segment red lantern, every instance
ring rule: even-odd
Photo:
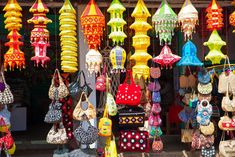
[[[90,1],[83,12],[81,16],[81,23],[84,33],[85,36],[87,40],[89,48],[92,49],[98,49],[100,45],[101,41],[101,37],[103,36],[103,30],[105,26],[105,18],[104,16],[98,7],[94,0],[90,0]]]
[[[207,14],[206,16],[207,18],[207,29],[213,31],[213,30],[217,30],[221,29],[224,25],[223,20],[223,15],[222,13],[223,9],[217,4],[216,0],[212,0],[212,1],[209,6],[208,6],[206,10]]]
[[[38,66],[40,62],[43,68],[44,67],[46,63],[50,61],[50,58],[46,56],[47,52],[47,47],[50,46],[49,41],[49,32],[46,28],[46,26],[47,24],[52,22],[51,20],[46,17],[46,13],[50,12],[46,5],[41,1],[43,0],[36,0],[36,1],[30,9],[29,11],[34,14],[32,18],[28,20],[28,23],[32,23],[34,24],[34,28],[31,32],[31,36],[30,41],[31,39],[31,44],[34,48],[35,56],[30,59],[33,61],[34,61],[36,66]]]

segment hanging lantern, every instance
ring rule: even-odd
[[[184,46],[183,47],[181,60],[177,63],[177,66],[201,66],[204,64],[198,59],[197,54],[197,49],[195,45],[192,41],[188,40]]]
[[[4,67],[6,71],[9,66],[10,71],[11,70],[15,68],[15,67],[20,69],[25,68],[25,62],[24,53],[20,50],[20,46],[21,46],[24,44],[18,40],[21,39],[21,35],[17,32],[21,29],[22,25],[22,18],[21,20],[22,15],[21,13],[22,9],[16,0],[8,0],[8,2],[6,6],[4,7],[3,11],[7,12],[3,15],[7,19],[3,22],[6,24],[5,27],[10,32],[7,37],[10,41],[4,45],[10,47],[4,56]]]
[[[231,26],[235,27],[235,10],[229,17],[229,21],[230,25],[233,25]],[[235,33],[235,30],[233,30],[233,33]]]
[[[218,30],[222,28],[224,24],[223,23],[223,15],[222,13],[223,9],[217,4],[216,0],[212,0],[210,4],[209,5],[206,10],[207,14],[206,16],[207,18],[207,29],[212,31],[214,30]]]
[[[94,49],[90,49],[88,53],[86,55],[86,67],[90,73],[91,75],[94,71],[96,73],[100,72],[100,65],[103,61],[102,55],[101,55],[99,51]]]
[[[125,72],[125,68],[124,66],[126,59],[126,52],[122,47],[118,46],[117,46],[113,48],[110,53],[110,59],[113,66],[112,72],[114,72],[118,73],[119,69],[121,72]]]
[[[234,5],[235,7],[235,0],[233,0],[232,5]]]
[[[213,64],[220,64],[220,61],[223,59],[225,59],[225,55],[223,54],[221,50],[222,46],[226,45],[226,42],[223,41],[216,30],[214,30],[211,35],[208,41],[204,43],[204,46],[208,46],[210,50],[206,57],[204,58],[208,61],[209,59],[212,63]]]
[[[163,42],[170,44],[171,44],[172,36],[173,34],[174,36],[174,30],[177,25],[177,20],[178,22],[177,16],[170,6],[166,0],[162,0],[162,2],[160,6],[154,15],[153,14],[152,21],[156,31],[157,36],[157,38],[159,33],[160,45],[163,45]]]
[[[131,61],[132,59],[135,60],[135,64],[136,63],[132,70],[133,72],[133,76],[137,76],[139,79],[142,75],[144,79],[145,79],[149,78],[150,74],[148,65],[147,64],[148,60],[152,58],[147,52],[147,49],[150,44],[150,38],[147,34],[147,31],[152,28],[150,24],[147,23],[147,18],[151,16],[146,6],[143,1],[144,0],[138,0],[137,4],[131,16],[135,18],[135,22],[130,26],[130,29],[134,29],[135,31],[135,35],[133,38],[133,46],[135,49],[135,53],[130,57]]]
[[[78,62],[77,58],[78,56],[77,49],[78,51],[77,36],[77,27],[76,16],[76,12],[71,3],[70,0],[65,0],[65,1],[62,7],[59,12],[60,14],[59,18],[60,22],[60,37],[62,53],[61,54],[61,68],[64,72],[69,73],[73,73],[77,71],[78,71]]]
[[[185,1],[178,15],[178,20],[181,25],[181,28],[184,33],[184,36],[185,40],[190,39],[192,39],[192,34],[195,30],[195,25],[198,24],[198,12],[191,2],[190,0],[185,0]]]
[[[113,43],[116,44],[122,44],[124,43],[124,39],[127,37],[123,30],[123,28],[126,23],[126,22],[123,18],[123,13],[126,9],[120,2],[119,0],[113,0],[110,6],[107,11],[108,12],[110,13],[110,22],[109,20],[108,24],[111,28],[111,33],[109,34],[109,38],[112,39]]]
[[[179,61],[181,57],[178,56],[173,54],[170,48],[166,45],[165,45],[162,50],[160,54],[157,57],[153,58],[153,61],[161,65],[162,69],[165,65],[166,68],[172,68],[172,65],[178,61]]]
[[[90,49],[98,49],[101,43],[101,38],[103,35],[103,30],[105,26],[105,18],[104,16],[98,7],[94,0],[90,0],[90,1],[83,12],[81,16],[81,23],[83,30],[84,34],[86,38]]]
[[[52,23],[52,21],[46,17],[46,13],[50,12],[46,5],[41,1],[43,0],[36,0],[36,1],[30,9],[29,11],[34,14],[32,18],[28,20],[28,23],[32,23],[34,24],[34,28],[31,32],[31,38],[30,36],[31,44],[34,48],[34,50],[35,56],[30,59],[33,61],[34,61],[36,66],[38,66],[40,62],[42,67],[46,66],[46,63],[50,61],[50,58],[46,56],[47,54],[47,47],[50,46],[49,41],[49,32],[46,28],[46,26],[48,23]]]

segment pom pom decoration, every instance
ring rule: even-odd
[[[235,27],[235,10],[229,17],[229,21],[230,25],[233,25],[231,26]],[[235,30],[233,30],[233,33],[235,33]]]
[[[216,0],[212,0],[210,4],[209,5],[206,10],[207,14],[206,16],[207,18],[207,29],[212,31],[214,30],[218,30],[222,28],[224,26],[223,21],[223,15],[222,13],[223,9],[217,4]]]
[[[179,61],[181,57],[178,56],[173,54],[170,48],[166,45],[165,45],[162,50],[160,54],[157,57],[153,58],[153,61],[161,65],[162,69],[165,65],[166,68],[172,68],[172,65],[178,61]]]
[[[121,70],[121,72],[125,72],[125,68],[124,66],[126,59],[126,52],[122,47],[118,46],[117,46],[113,48],[110,53],[110,59],[113,66],[112,72],[119,72],[117,71]]]
[[[98,51],[94,49],[90,49],[88,53],[86,55],[86,67],[90,73],[91,75],[94,71],[96,73],[100,72],[100,64],[101,64],[103,60],[102,56],[99,51]]]
[[[184,33],[184,36],[185,40],[190,39],[192,39],[192,34],[195,30],[196,23],[197,25],[198,23],[198,12],[191,2],[190,0],[185,0],[185,1],[178,15],[178,20],[181,25],[181,28]]]
[[[166,0],[162,0],[162,2],[160,6],[156,12],[153,16],[152,19],[153,25],[154,25],[157,36],[157,38],[159,33],[160,45],[163,45],[163,41],[166,43],[171,44],[172,36],[173,34],[174,36],[174,30],[177,25],[177,20],[178,22],[177,16],[170,6],[167,2]]]
[[[30,9],[29,11],[34,14],[32,18],[28,20],[28,23],[32,23],[34,24],[34,28],[31,32],[31,38],[30,36],[31,44],[34,48],[34,50],[35,56],[30,59],[33,61],[34,61],[36,66],[38,66],[40,62],[42,67],[46,66],[46,63],[50,61],[50,58],[46,56],[47,52],[47,47],[50,46],[49,41],[49,32],[46,28],[46,26],[48,23],[52,23],[52,21],[46,17],[46,13],[50,12],[46,5],[41,1],[43,0],[36,0],[36,1]]]
[[[222,46],[226,45],[226,44],[221,38],[216,30],[214,30],[211,35],[208,41],[206,42],[204,42],[204,46],[208,46],[210,50],[206,57],[205,56],[205,60],[209,60],[213,63],[211,64],[220,64],[220,61],[226,57],[221,51]]]
[[[17,32],[21,29],[22,25],[22,18],[21,20],[22,15],[21,13],[22,9],[16,0],[8,0],[8,2],[4,8],[3,11],[7,12],[3,16],[7,19],[3,22],[6,24],[5,27],[10,32],[7,37],[10,41],[4,44],[9,47],[9,48],[4,57],[4,69],[7,70],[8,66],[10,70],[13,70],[15,67],[20,69],[25,68],[25,60],[24,53],[20,50],[20,46],[21,46],[24,44],[18,40],[21,39],[21,35]]]
[[[197,49],[195,45],[192,41],[188,40],[183,47],[183,50],[181,59],[177,64],[177,66],[201,66],[204,64],[198,59],[197,54]]]
[[[135,22],[130,26],[130,29],[134,29],[135,31],[135,35],[133,38],[133,47],[135,48],[135,52],[130,58],[131,60],[135,60],[135,65],[132,69],[134,78],[136,75],[139,79],[142,75],[144,79],[146,79],[150,77],[150,73],[149,68],[147,64],[148,60],[152,58],[147,52],[147,49],[150,44],[150,38],[147,34],[147,31],[152,28],[150,24],[147,23],[147,18],[151,16],[146,6],[143,1],[144,0],[138,0],[137,4],[131,16],[135,18]]]
[[[120,2],[119,0],[113,0],[110,6],[107,11],[108,12],[110,13],[110,22],[109,20],[108,24],[111,28],[111,33],[109,35],[109,39],[112,39],[113,43],[116,44],[122,44],[124,43],[124,39],[128,36],[124,33],[123,28],[126,23],[126,22],[123,18],[123,13],[126,9]]]
[[[76,73],[74,72],[78,71],[78,63],[77,59],[78,55],[77,50],[78,50],[77,37],[77,27],[76,16],[76,12],[71,3],[70,0],[65,0],[65,1],[62,7],[59,12],[60,14],[59,18],[60,24],[60,39],[61,43],[60,43],[62,51],[61,56],[61,68],[64,72],[69,73]]]
[[[98,7],[94,0],[90,0],[88,4],[83,12],[81,16],[81,23],[84,33],[85,36],[87,40],[89,48],[92,49],[98,49],[101,43],[101,38],[103,35],[103,30],[105,26],[105,18],[104,16]]]

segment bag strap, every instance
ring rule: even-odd
[[[108,106],[109,105],[105,104],[105,110],[104,108],[103,118],[108,118],[108,110],[107,112],[108,108]]]
[[[232,72],[231,67],[229,57],[228,58],[227,54],[224,62],[224,65],[223,72],[225,72],[225,68],[227,62],[228,64],[230,72],[231,70]]]
[[[221,140],[219,141],[224,141],[225,139],[225,131],[222,132]]]
[[[84,81],[84,85],[82,86],[85,86],[87,84],[85,74],[83,70],[82,69],[80,77],[82,74]]]
[[[106,95],[107,95],[109,91],[110,93],[110,84],[108,74],[106,72]]]
[[[128,77],[129,75],[131,83],[129,84],[135,84],[134,81],[133,77],[132,72],[131,70],[127,70],[126,74],[126,78],[124,82],[125,83],[127,83]]]
[[[5,75],[4,77],[4,72],[1,71],[1,73],[2,79],[4,84],[6,84]]]
[[[106,65],[104,65],[102,73],[103,76],[104,74],[105,76],[107,69]]]

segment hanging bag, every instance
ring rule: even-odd
[[[14,102],[14,97],[10,89],[10,87],[6,82],[5,77],[3,72],[1,72],[1,76],[4,84],[4,88],[5,87],[3,91],[0,92],[0,103],[6,105],[10,104]]]
[[[215,129],[214,126],[213,122],[210,122],[209,125],[206,126],[200,125],[200,128],[199,128],[202,134],[207,135],[205,136],[209,135],[212,135],[213,134]]]
[[[116,144],[115,137],[113,136],[111,140],[106,140],[109,142],[106,143],[105,150],[105,157],[118,157],[117,149]]]
[[[106,74],[105,76],[106,72],[106,66],[104,66],[102,74],[98,77],[97,76],[96,83],[96,90],[103,92],[106,91],[106,85],[107,83],[106,78]],[[109,78],[109,83],[111,83],[111,81]]]
[[[223,156],[224,157],[234,157],[235,155],[235,148],[234,150],[235,146],[235,140],[225,140],[225,131],[223,131],[221,138],[221,140],[219,144],[219,155]]]
[[[222,109],[226,112],[235,112],[235,101],[234,97],[233,100],[230,100],[229,91],[229,82],[227,82],[227,88],[226,95],[223,97],[222,102]]]
[[[126,74],[127,75],[125,80],[124,83],[119,85],[116,98],[116,104],[119,104],[133,106],[138,106],[140,104],[141,94],[141,87],[139,85],[135,84],[133,78],[132,73],[129,69]],[[130,78],[131,83],[129,84],[127,83],[128,75]]]
[[[186,124],[186,125],[185,129],[181,129],[181,142],[186,143],[191,143],[192,141],[193,133],[193,129],[189,129],[190,119]]]
[[[152,144],[152,150],[155,152],[161,152],[163,149],[163,143],[161,138],[159,136],[156,140],[156,137],[154,137],[154,140]]]
[[[203,69],[202,70],[198,72],[198,82],[202,84],[208,84],[211,80],[210,75],[205,68]]]
[[[108,113],[110,116],[114,116],[116,115],[118,111],[117,110],[117,106],[115,101],[111,93],[109,92],[110,88],[110,84],[108,75],[106,73],[106,89],[107,97],[106,102],[108,109]]]
[[[66,130],[63,125],[62,122],[60,122],[58,128],[55,123],[54,125],[53,125],[49,132],[47,136],[47,140],[46,138],[47,143],[52,144],[66,144],[68,142],[68,138],[66,132]]]
[[[6,125],[0,125],[0,132],[7,132],[7,131],[10,127],[11,126],[10,122],[10,118],[11,114],[8,110],[7,105],[4,105],[4,110],[3,108],[0,112],[0,118],[2,118],[3,119],[5,123],[4,124]]]
[[[102,118],[100,119],[98,127],[99,129],[99,136],[108,137],[112,135],[112,122],[108,117],[107,109],[107,105],[105,105],[104,113]]]

